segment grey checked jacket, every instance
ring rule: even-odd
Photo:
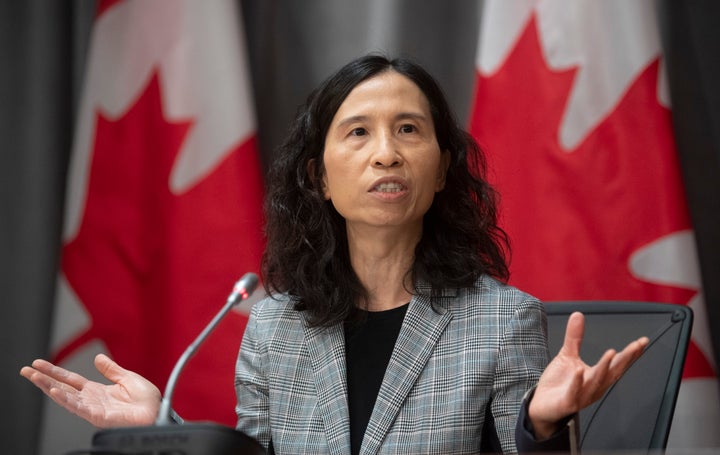
[[[548,361],[546,317],[541,303],[533,297],[484,275],[472,289],[445,290],[440,298],[430,299],[428,288],[420,287],[410,303],[362,443],[361,454],[470,454],[479,452],[486,407],[490,407],[504,453],[515,453],[515,427],[523,396],[535,385]],[[265,298],[254,306],[243,339],[236,367],[238,429],[255,438],[267,447],[270,439],[277,454],[350,454],[350,444],[343,326],[339,324],[329,328],[309,327],[303,313],[295,310],[289,297]]]

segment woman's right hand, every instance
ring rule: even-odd
[[[61,406],[98,427],[105,428],[123,426],[148,425],[155,421],[161,403],[161,394],[158,388],[149,381],[136,373],[125,369],[105,355],[100,354],[95,357],[95,366],[102,375],[113,383],[108,385],[88,380],[83,376],[40,359],[34,361],[31,367],[22,367],[20,374],[32,382],[54,401]]]

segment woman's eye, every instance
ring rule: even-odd
[[[363,136],[366,134],[366,130],[363,128],[358,127],[353,129],[350,134],[353,136]]]
[[[415,131],[416,131],[415,125],[407,124],[406,125],[402,125],[400,129],[400,132],[405,133],[411,133]]]

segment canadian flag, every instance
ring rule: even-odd
[[[92,34],[71,159],[53,341],[53,361],[97,379],[91,360],[97,352],[107,352],[116,362],[149,378],[162,390],[176,360],[222,306],[235,281],[247,271],[258,272],[263,245],[261,204],[263,187],[255,135],[255,120],[240,12],[232,0],[201,2],[190,0],[129,0],[100,2]],[[233,369],[247,316],[233,311],[218,327],[187,366],[179,380],[174,407],[186,419],[214,421],[234,426]],[[51,403],[45,406],[41,452],[54,454],[88,446],[94,429]]]
[[[689,220],[671,126],[671,119],[654,0],[559,1],[555,0],[487,0],[482,19],[476,66],[478,75],[470,129],[489,156],[494,181],[502,197],[501,223],[512,240],[511,283],[545,300],[585,300],[598,299],[652,301],[687,304],[695,311],[695,323],[668,447],[720,447],[720,410],[717,379],[699,275],[692,228]]]

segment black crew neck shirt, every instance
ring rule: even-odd
[[[345,324],[346,359],[349,415],[350,421],[351,453],[355,455],[359,453],[364,434],[374,407],[378,393],[409,304],[397,308],[378,312],[363,311],[359,322]]]

